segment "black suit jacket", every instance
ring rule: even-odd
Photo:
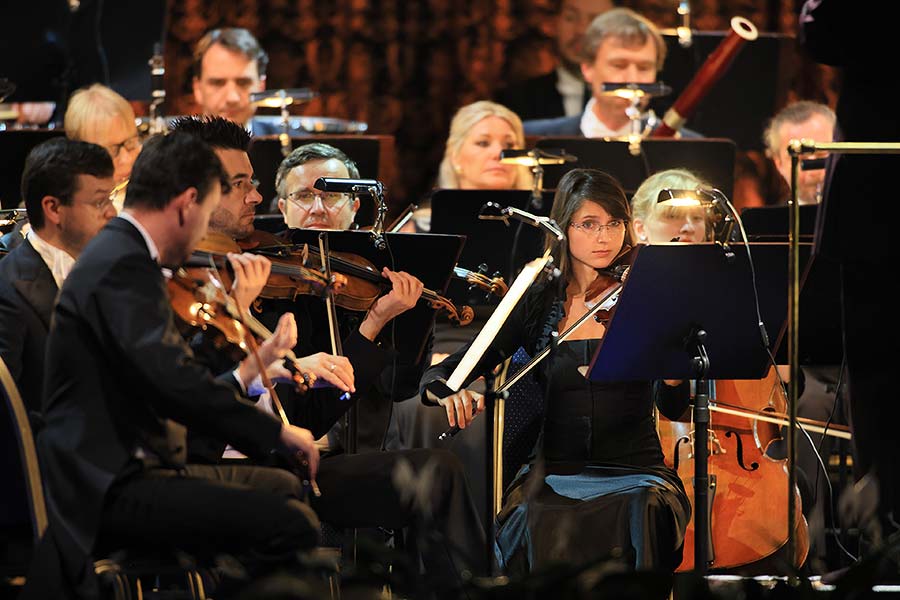
[[[107,491],[117,478],[155,464],[177,469],[186,463],[186,426],[225,439],[249,456],[264,457],[276,447],[281,424],[238,396],[231,387],[217,380],[196,360],[175,326],[164,277],[134,225],[116,217],[90,242],[61,289],[47,346],[45,409],[46,426],[38,437],[38,449],[47,492],[50,528],[39,549],[39,558],[61,558],[66,579],[73,585],[89,591],[96,588],[90,556],[94,544]]]
[[[557,89],[558,77],[557,70],[525,80],[502,89],[496,96],[496,101],[515,112],[523,121],[528,120],[564,117],[565,113],[563,98]],[[582,101],[582,108],[591,97],[591,91],[589,86],[585,83]]]
[[[44,374],[45,347],[54,305],[58,291],[56,283],[47,265],[29,241],[25,240],[0,261],[0,354],[10,370],[29,411],[40,411]]]

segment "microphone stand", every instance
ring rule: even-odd
[[[795,532],[793,525],[796,515],[796,508],[792,493],[796,484],[796,469],[797,406],[799,394],[800,369],[799,360],[799,326],[800,274],[799,265],[800,207],[798,187],[799,173],[802,155],[824,151],[834,154],[900,154],[900,143],[884,142],[817,142],[807,139],[791,139],[788,144],[788,153],[791,158],[791,195],[789,215],[788,315],[787,322],[788,354],[790,379],[788,383],[788,413],[789,417],[788,436],[788,523],[787,550],[790,561],[795,556],[796,548]]]

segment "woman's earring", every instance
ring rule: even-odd
[[[457,174],[461,173],[462,169],[460,165],[458,164],[454,164],[453,167],[454,172],[458,173]]]

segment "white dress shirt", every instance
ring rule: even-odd
[[[64,281],[74,266],[75,260],[69,253],[45,241],[32,229],[28,233],[26,237],[31,245],[39,254],[49,269],[59,290],[62,286]]]

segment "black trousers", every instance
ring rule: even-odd
[[[230,552],[236,555],[278,558],[299,550],[312,548],[317,542],[320,528],[319,521],[310,507],[302,502],[302,489],[297,477],[281,469],[246,465],[214,466],[190,464],[183,472],[165,468],[141,469],[115,483],[108,493],[97,547],[109,550],[124,546],[166,546],[204,555],[221,552]]]
[[[409,528],[418,544],[429,579],[439,579],[451,584],[459,581],[460,574],[466,569],[476,574],[485,573],[486,540],[460,462],[452,453],[444,450],[417,449],[411,450],[374,452],[351,455],[340,454],[323,458],[316,480],[323,495],[312,499],[312,506],[323,521],[339,528],[383,527],[393,529]]]

